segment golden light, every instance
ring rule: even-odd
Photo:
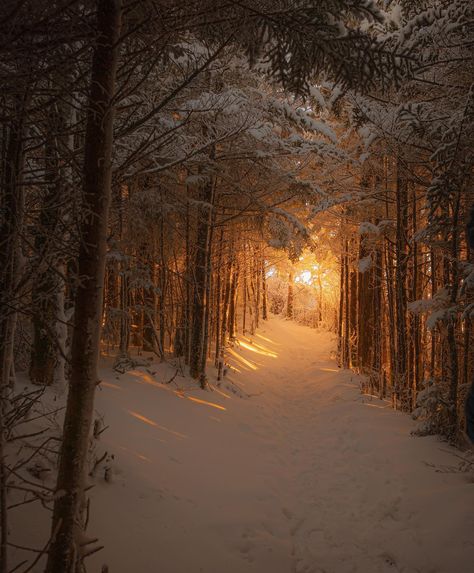
[[[211,407],[222,411],[226,411],[226,408],[218,404],[204,400],[195,397],[189,396],[186,395],[185,398],[193,402]]]
[[[172,430],[161,425],[137,412],[130,410],[126,411],[133,417],[145,424],[155,427],[163,431],[180,438],[186,439],[188,436],[179,432]]]
[[[143,461],[152,462],[149,458],[142,454],[129,449],[123,446],[118,446],[119,449],[126,452],[131,454],[139,459]],[[160,440],[161,442],[166,443],[164,440]]]
[[[246,367],[251,369],[252,370],[258,370],[258,366],[254,363],[253,363],[246,359],[235,351],[234,349],[229,349],[229,354],[231,354],[234,358],[240,362]]]
[[[266,337],[259,333],[258,333],[254,336],[256,336],[272,344],[279,345],[279,343],[277,343]]]
[[[109,382],[101,381],[100,384],[101,387],[105,387],[117,390],[121,390],[123,389],[119,386],[115,384]]]
[[[254,343],[250,344],[242,340],[239,340],[239,342],[240,346],[246,349],[261,355],[269,356],[275,358],[278,356],[276,353],[265,348],[256,343]]]

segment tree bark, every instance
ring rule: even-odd
[[[194,271],[194,285],[193,308],[190,359],[190,374],[194,379],[199,379],[201,375],[203,366],[202,362],[204,338],[206,301],[208,275],[207,271],[209,243],[210,238],[211,208],[213,189],[213,184],[210,180],[207,185],[201,189],[200,200],[202,203],[199,207],[196,248]]]
[[[47,573],[75,573],[82,559],[81,514],[83,506],[87,455],[90,429],[93,413],[95,388],[98,382],[97,367],[99,352],[103,298],[108,218],[111,190],[111,169],[114,112],[113,99],[115,90],[121,15],[120,0],[97,0],[97,15],[98,35],[93,57],[90,93],[85,143],[83,220],[80,229],[82,237],[78,261],[79,284],[76,292],[74,324],[71,347],[71,378],[65,417],[58,475],[52,525],[52,533],[46,569]]]
[[[24,130],[26,99],[16,103],[15,117],[10,126],[3,173],[1,204],[3,215],[0,219],[0,573],[8,573],[8,550],[7,491],[7,473],[4,456],[4,443],[5,437],[4,418],[8,388],[11,384],[14,367],[14,341],[17,317],[14,300],[20,267],[21,249],[20,245],[24,216],[24,188],[21,184],[24,158]]]
[[[293,303],[294,299],[293,288],[293,275],[290,271],[288,278],[287,302],[286,318],[291,319],[293,318]]]

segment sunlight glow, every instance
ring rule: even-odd
[[[235,359],[240,361],[244,365],[252,370],[258,370],[258,366],[246,359],[240,355],[234,350],[233,349],[229,349],[229,354],[231,354]]]
[[[266,337],[259,333],[258,333],[254,335],[266,341],[267,342],[277,345],[279,345],[279,343],[277,343],[270,339]]]
[[[191,401],[196,403],[206,405],[217,409],[222,411],[226,411],[226,408],[218,404],[204,400],[194,397],[190,396],[186,396],[184,397]]]
[[[253,352],[257,353],[261,355],[269,356],[275,358],[277,357],[277,354],[273,352],[268,350],[261,346],[255,343],[253,344],[249,344],[241,340],[239,342],[240,346]]]
[[[138,452],[133,451],[123,446],[119,446],[117,447],[123,451],[124,451],[133,455],[139,459],[144,461],[151,462],[150,458],[149,458],[142,454]],[[161,440],[163,443],[167,443],[165,441]]]
[[[158,424],[152,420],[134,411],[128,410],[128,413],[133,417],[148,425],[155,427],[159,429],[177,437],[183,438],[187,438],[188,436],[178,432],[169,429],[165,427]]]
[[[311,284],[312,276],[312,275],[311,271],[307,270],[306,270],[301,273],[298,276],[296,280],[298,281],[298,279],[305,284]]]
[[[232,397],[218,388],[214,386],[213,387],[213,391],[214,391],[221,395],[227,399],[231,399]]]
[[[391,409],[391,405],[390,404],[382,406],[374,404],[366,403],[363,404],[366,406],[371,407],[379,409]]]
[[[166,390],[167,388],[160,383],[155,380],[150,374],[137,370],[131,370],[126,373],[140,379],[141,379],[141,383],[145,383]]]
[[[119,386],[115,384],[103,381],[101,381],[100,383],[100,387],[101,386],[117,390],[121,390],[123,389]]]

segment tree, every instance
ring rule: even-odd
[[[47,573],[61,573],[77,571],[87,549],[83,545],[80,534],[84,498],[86,459],[89,441],[89,433],[92,420],[95,388],[98,382],[97,369],[102,312],[108,213],[111,190],[114,102],[121,16],[120,0],[97,0],[97,26],[98,34],[93,58],[84,157],[84,217],[81,223],[81,247],[78,259],[78,274],[80,281],[76,294],[73,336],[71,346],[71,374],[60,457],[57,489],[62,494],[55,500],[51,542],[48,555]]]

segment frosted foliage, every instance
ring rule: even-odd
[[[358,266],[359,272],[364,273],[372,268],[373,262],[372,256],[370,255],[369,255],[359,260]]]
[[[439,433],[446,422],[449,406],[445,394],[446,393],[439,382],[432,379],[427,379],[423,385],[423,389],[417,394],[417,406],[411,416],[420,423],[416,431],[417,434],[426,435]]]
[[[432,299],[422,299],[408,303],[408,307],[409,311],[415,314],[426,314],[428,315],[426,323],[428,329],[430,330],[434,329],[439,322],[444,323],[456,315],[457,309],[451,303],[449,290],[446,287],[438,291],[433,297]]]

